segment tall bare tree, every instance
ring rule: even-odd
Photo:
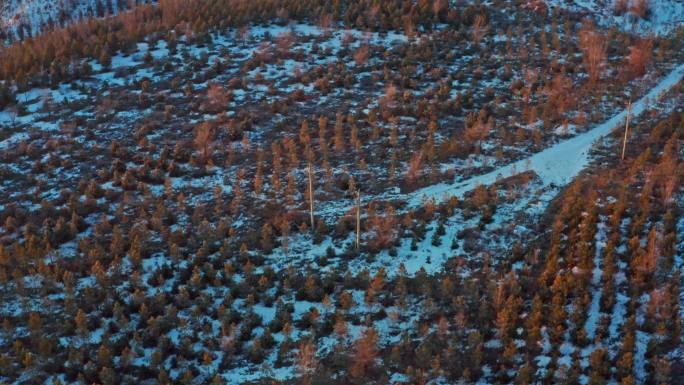
[[[309,203],[310,219],[311,231],[314,231],[315,227],[314,218],[314,198],[313,175],[313,169],[311,161],[308,164],[308,181]]]
[[[606,58],[607,45],[605,37],[595,30],[594,24],[590,21],[586,21],[583,25],[579,35],[579,41],[580,49],[582,50],[584,63],[591,82],[594,83],[599,80],[602,73]]]
[[[626,122],[625,126],[622,151],[621,158],[621,160],[624,160],[626,148],[626,143],[628,136],[628,132],[631,116],[631,100],[628,105],[627,112]]]

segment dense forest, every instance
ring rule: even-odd
[[[68,19],[67,12],[40,31],[19,27],[0,51],[0,384],[622,384],[677,384],[684,375],[682,321],[684,230],[684,109],[684,27],[641,33],[609,20],[655,25],[662,10],[644,0],[618,1],[607,11],[611,18],[544,1],[467,2],[440,0],[162,0],[155,2],[95,2],[86,14]]]

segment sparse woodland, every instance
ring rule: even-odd
[[[682,311],[684,139],[683,85],[678,82],[634,113],[624,139],[622,126],[595,144],[585,169],[564,184],[546,181],[526,158],[590,131],[641,98],[682,62],[682,30],[666,35],[636,35],[560,8],[508,2],[289,0],[162,0],[153,4],[103,4],[95,16],[38,33],[24,32],[0,50],[0,384],[435,384],[478,383],[553,384],[672,384],[683,376]],[[426,197],[434,186],[460,187],[476,176],[499,170],[496,181],[449,195],[449,189]],[[650,7],[644,1],[616,2],[614,13],[647,20]]]

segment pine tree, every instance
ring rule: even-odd
[[[334,147],[339,156],[345,149],[344,130],[344,115],[340,113],[336,113],[336,118],[334,130]]]
[[[297,365],[297,370],[302,379],[302,384],[307,385],[311,384],[311,380],[317,369],[319,364],[318,360],[316,357],[316,349],[314,344],[309,341],[305,341],[299,344],[296,363]]]
[[[85,312],[81,309],[78,309],[78,311],[75,318],[75,325],[78,332],[81,336],[84,336],[89,331],[87,323],[87,320]]]
[[[355,347],[349,372],[352,378],[359,379],[365,376],[369,370],[373,368],[375,360],[377,356],[377,343],[378,337],[376,331],[372,328],[368,328],[363,333],[355,342]]]

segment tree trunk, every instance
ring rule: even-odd
[[[360,226],[361,222],[360,217],[360,205],[361,201],[360,194],[360,190],[357,190],[356,193],[357,206],[356,209],[356,247],[357,251],[360,247]]]
[[[628,132],[631,115],[631,100],[628,105],[627,113],[626,122],[623,141],[623,146],[622,151],[621,160],[624,160],[625,156],[626,147],[626,143],[628,135]]]
[[[314,220],[314,211],[313,188],[313,176],[312,165],[310,161],[309,164],[308,170],[309,182],[309,192],[310,214],[311,232],[315,231]]]

